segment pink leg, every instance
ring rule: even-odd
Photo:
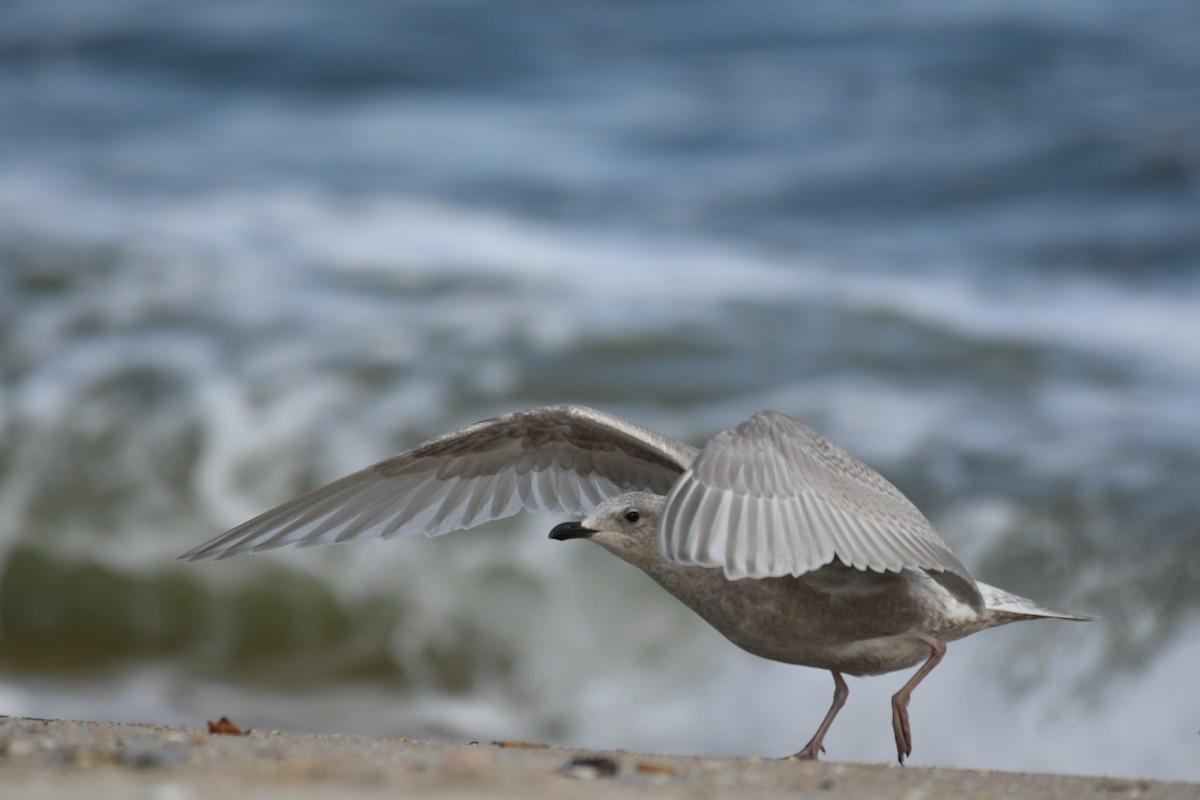
[[[819,753],[824,751],[823,740],[834,719],[846,702],[849,692],[848,687],[841,674],[836,671],[831,671],[835,682],[835,689],[833,703],[815,734],[805,747],[789,758],[799,760],[817,760]]]
[[[921,635],[919,639],[930,647],[932,655],[892,699],[893,726],[899,761],[903,765],[905,757],[911,754],[912,740],[907,708],[914,689],[941,661],[946,651],[945,643],[931,636]]]

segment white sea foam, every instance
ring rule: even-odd
[[[398,321],[395,308],[415,311],[403,302],[405,292],[446,278],[491,280],[479,294],[436,306],[466,336],[500,332],[495,324],[517,325],[542,347],[562,346],[595,331],[655,330],[682,321],[703,322],[717,308],[732,303],[820,302],[854,312],[884,312],[976,341],[1062,347],[1136,361],[1138,368],[1195,378],[1200,369],[1200,317],[1194,313],[1195,286],[1118,286],[1079,276],[1034,282],[1019,278],[997,283],[997,277],[947,268],[905,274],[861,265],[853,271],[813,253],[767,253],[727,242],[701,241],[539,223],[493,211],[418,198],[324,195],[311,188],[223,191],[179,197],[98,195],[75,179],[23,175],[11,169],[0,176],[0,222],[16,240],[54,240],[57,246],[116,247],[123,257],[91,305],[118,318],[136,317],[156,306],[253,331],[291,321],[329,330],[360,330],[371,319]],[[54,212],[68,201],[76,217],[70,230],[59,230]],[[355,291],[356,279],[372,279],[383,294]],[[404,349],[403,336],[388,345]]]
[[[538,402],[583,401],[694,442],[764,406],[798,415],[924,498],[920,499],[970,569],[1010,569],[981,577],[1112,619],[1076,629],[1044,622],[959,642],[912,702],[919,762],[1194,778],[1195,665],[1195,493],[1200,359],[1193,205],[1185,188],[1194,171],[1195,13],[1172,1],[1129,13],[1110,3],[901,3],[863,15],[850,4],[766,4],[750,15],[718,3],[640,8],[611,48],[584,5],[550,16],[508,8],[497,26],[370,2],[281,11],[220,0],[147,24],[142,3],[7,4],[0,39],[14,47],[0,74],[0,567],[17,544],[68,570],[97,561],[125,580],[199,582],[215,592],[253,585],[282,567],[348,604],[394,598],[405,611],[381,636],[413,681],[411,692],[325,679],[302,694],[200,680],[182,656],[151,668],[132,656],[76,683],[0,673],[0,712],[195,723],[226,708],[253,727],[483,738],[544,738],[581,745],[769,755],[794,751],[829,701],[829,676],[745,657],[636,574],[597,551],[545,541],[551,520],[527,519],[458,536],[259,556],[183,567],[172,556],[280,501],[457,425]],[[829,741],[830,758],[891,760],[886,700],[904,676],[852,682],[852,696]],[[466,694],[445,690],[421,650],[472,624],[478,652],[505,665],[479,671]],[[360,34],[362,49],[329,48],[328,20]]]

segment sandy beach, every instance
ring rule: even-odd
[[[171,800],[249,796],[271,798],[487,797],[492,798],[752,797],[889,798],[947,797],[962,798],[1200,798],[1199,785],[1101,777],[990,772],[845,763],[800,763],[769,759],[664,756],[620,751],[578,751],[520,742],[452,743],[253,731],[243,735],[216,734],[200,728],[0,717],[0,796],[8,800],[72,797]]]

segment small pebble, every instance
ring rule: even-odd
[[[634,764],[634,771],[643,774],[673,776],[677,774],[677,769],[673,765],[657,762],[639,761]]]
[[[563,766],[559,771],[569,777],[580,779],[613,778],[618,773],[619,767],[616,761],[607,757],[600,756],[596,757],[582,757],[573,759]]]

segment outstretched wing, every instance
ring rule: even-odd
[[[665,558],[681,563],[723,568],[729,579],[800,575],[839,559],[846,566],[873,571],[898,571],[904,568],[939,570],[957,575],[973,586],[973,581],[918,509],[882,476],[797,421],[777,412],[763,411],[736,427],[714,436],[669,493],[661,523],[661,545]]]
[[[560,405],[527,410],[492,418],[430,440],[414,448],[289,501],[180,556],[186,560],[221,557],[290,545],[313,546],[364,538],[422,534],[434,536],[516,514],[520,510],[584,514],[606,498],[628,491],[646,490],[665,495],[697,453],[696,449],[650,430],[582,406]]]

